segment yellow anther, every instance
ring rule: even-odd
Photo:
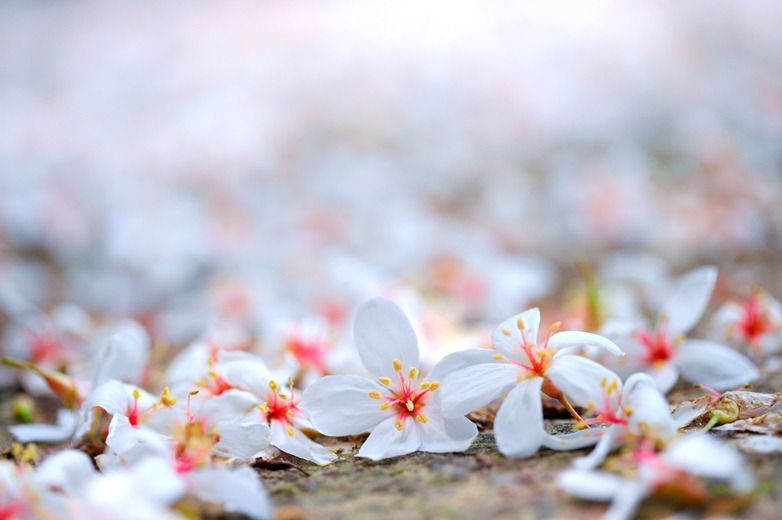
[[[422,412],[415,416],[416,420],[422,424],[427,422],[428,420],[427,416]]]
[[[501,333],[506,336],[511,336],[511,332],[507,329],[501,329]]]
[[[134,400],[138,400],[140,397],[140,392],[138,389],[134,389],[132,393]]]
[[[287,382],[288,380],[288,387],[292,389],[294,385],[294,381],[292,376],[289,376]]]
[[[609,394],[612,393],[618,389],[618,379],[614,378],[611,383],[606,389],[606,390]]]
[[[431,381],[429,384],[429,390],[432,391],[432,392],[437,390],[440,386],[440,382],[438,381]]]
[[[258,404],[258,408],[265,414],[269,412],[269,408],[267,403],[265,402]]]
[[[269,389],[273,391],[275,393],[278,387],[278,386],[275,380],[270,380],[268,384]]]
[[[209,370],[208,373],[209,377],[215,378],[218,377],[218,373],[214,370]]]
[[[294,435],[294,431],[292,427],[288,427],[286,428],[286,432],[289,436],[293,437]]]
[[[492,355],[492,358],[499,361],[503,361],[506,360],[506,356],[500,353],[496,353]]]
[[[403,368],[403,363],[398,359],[394,359],[392,363],[394,371],[397,372],[401,371]]]
[[[607,380],[605,376],[603,376],[600,381],[600,385],[602,389],[606,389],[607,384]]]
[[[373,399],[379,400],[382,399],[382,395],[379,391],[375,390],[371,390],[373,391],[368,392],[368,396]]]
[[[426,381],[425,381],[421,383],[420,388],[423,390],[427,390],[431,387],[430,382]]]
[[[628,417],[632,415],[633,411],[632,407],[628,406],[625,406],[624,409],[625,415],[629,416]]]
[[[523,320],[520,318],[518,318],[516,323],[517,329],[521,331],[521,330],[525,329]]]
[[[560,330],[561,325],[561,322],[559,321],[556,322],[550,325],[549,330],[550,334],[553,334]]]
[[[170,407],[176,404],[177,400],[176,398],[170,394],[170,390],[168,386],[165,386],[161,392],[159,400],[160,403],[167,407]]]
[[[280,392],[279,395],[280,398],[284,400],[287,399],[287,394],[283,392]]]
[[[287,410],[285,414],[288,419],[292,418],[294,414],[293,410],[289,409],[290,410]]]
[[[390,408],[391,407],[391,403],[390,401],[386,401],[382,403],[379,408],[382,411],[384,411]]]
[[[413,411],[415,408],[415,406],[412,400],[410,399],[408,399],[405,404],[405,405],[408,410],[409,411]]]
[[[403,420],[399,420],[395,422],[395,427],[398,431],[402,431],[404,427],[404,422]]]
[[[191,390],[188,395],[190,396],[194,396],[198,394],[199,392],[199,390]]]
[[[387,386],[391,384],[391,379],[388,377],[384,377],[386,376],[378,378],[379,381],[382,385]]]
[[[418,369],[415,367],[411,367],[408,372],[408,378],[411,379],[416,379],[418,376]]]

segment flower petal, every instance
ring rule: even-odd
[[[298,429],[293,427],[288,428],[279,421],[271,421],[271,444],[281,450],[302,459],[307,460],[319,465],[326,465],[333,461],[337,458],[336,454],[332,451],[310,439]]]
[[[240,513],[255,519],[267,520],[272,518],[272,506],[269,498],[261,483],[259,476],[250,468],[245,466],[235,468],[213,467],[192,471],[187,474],[188,488],[194,495],[203,500],[220,504],[228,512]]]
[[[507,354],[510,354],[518,350],[520,346],[524,344],[524,340],[531,344],[536,344],[540,322],[540,312],[538,308],[532,308],[511,317],[499,324],[492,334],[492,343],[496,349]],[[519,329],[520,322],[523,328]]]
[[[93,386],[96,387],[105,382],[114,379],[130,383],[138,383],[146,366],[150,349],[150,339],[145,329],[137,322],[128,320],[117,327],[107,339],[98,353],[98,362],[93,371]]]
[[[258,453],[269,446],[271,437],[270,429],[267,423],[258,417],[257,419],[247,418],[236,418],[218,423],[219,441],[213,448],[216,453],[223,456],[235,458],[246,461],[254,459]]]
[[[614,372],[591,360],[578,355],[567,355],[554,358],[546,373],[547,377],[553,382],[556,387],[564,393],[571,403],[577,406],[588,407],[593,406],[597,403],[602,403],[604,394],[603,384],[621,380]]]
[[[678,406],[673,412],[672,417],[677,429],[687,426],[708,411],[708,404],[702,400],[700,401],[687,401]]]
[[[61,489],[67,494],[76,494],[92,479],[98,476],[89,457],[82,451],[71,449],[67,449],[48,456],[38,467],[31,477],[38,489],[53,488]]]
[[[623,426],[615,425],[608,429],[596,444],[594,449],[586,456],[581,457],[574,459],[574,466],[583,470],[589,470],[594,469],[600,466],[611,452],[619,446],[618,439],[624,429]]]
[[[496,416],[494,427],[496,439],[499,451],[507,457],[524,458],[536,453],[543,442],[544,434],[541,394],[540,389],[543,382],[543,378],[535,377],[524,381],[516,385],[504,400]]]
[[[505,363],[492,357],[497,354],[496,350],[484,348],[471,348],[464,350],[451,353],[442,358],[432,369],[428,374],[427,379],[435,381],[442,381],[447,375],[458,370],[479,364],[490,363]]]
[[[378,377],[394,375],[393,360],[397,359],[401,361],[406,369],[410,367],[418,367],[419,361],[419,355],[417,339],[414,331],[409,321],[400,308],[392,302],[383,298],[375,298],[365,303],[359,308],[356,318],[354,329],[354,337],[362,363],[370,373]]]
[[[435,413],[430,412],[428,404],[426,410],[428,419],[426,423],[417,425],[420,431],[421,443],[420,451],[440,453],[464,451],[469,448],[473,440],[478,435],[477,426],[465,417],[451,418],[444,418],[439,412]]]
[[[568,469],[559,474],[557,478],[557,485],[566,492],[580,499],[596,501],[611,501],[617,494],[621,488],[623,481],[619,476],[603,471],[595,471],[582,469]]]
[[[230,389],[216,396],[205,398],[197,409],[196,414],[199,418],[206,419],[212,424],[231,419],[245,414],[249,412],[258,405],[258,401],[254,395],[247,391],[235,389]]]
[[[623,403],[631,408],[632,412],[629,418],[629,429],[637,435],[646,435],[666,441],[671,440],[677,429],[673,420],[669,404],[658,388],[655,380],[645,374],[639,373],[633,375],[626,380],[623,392]]]
[[[748,469],[746,462],[736,448],[724,442],[700,433],[685,435],[661,454],[661,458],[669,464],[683,469],[692,474],[703,477],[723,480],[731,482],[739,489],[745,489],[751,487],[752,477]]]
[[[506,362],[501,363],[488,363],[476,365],[461,369],[451,373],[443,379],[441,387],[438,391],[441,401],[443,414],[448,417],[454,417],[463,416],[472,411],[487,405],[516,383],[520,368]]]
[[[684,377],[691,382],[710,386],[720,391],[734,388],[750,382],[758,378],[759,374],[758,370],[749,358],[726,346],[705,340],[688,340],[679,347],[675,362]]]
[[[606,435],[610,428],[605,426],[596,426],[586,429],[560,434],[553,435],[546,433],[544,434],[542,445],[552,450],[559,451],[565,451],[579,449],[595,445]]]
[[[405,420],[403,430],[397,430],[395,426],[397,417],[389,417],[376,426],[370,435],[361,447],[356,456],[367,458],[376,461],[383,459],[409,454],[419,450],[421,443],[420,430],[416,425],[415,420],[409,417]]]
[[[353,435],[369,431],[387,417],[394,415],[393,409],[380,410],[380,401],[370,398],[368,394],[373,391],[386,392],[385,388],[380,384],[365,377],[350,375],[341,375],[337,376],[327,376],[319,379],[304,391],[300,406],[308,417],[315,429],[326,435],[333,436]]]
[[[60,409],[57,413],[57,417],[56,424],[24,424],[9,426],[9,431],[19,443],[25,443],[34,442],[45,443],[61,443],[67,441],[73,436],[76,429],[78,418],[78,414],[66,409]]]
[[[717,269],[712,266],[704,266],[693,270],[681,277],[674,288],[673,292],[661,309],[658,318],[658,324],[665,324],[665,330],[670,338],[675,338],[688,332],[694,327],[704,313],[712,294],[717,278]]]
[[[590,347],[603,349],[615,355],[623,356],[624,354],[621,348],[612,341],[600,335],[586,332],[574,331],[563,331],[554,334],[549,338],[548,345],[558,350],[570,347]],[[554,355],[564,354],[570,351],[562,351]]]
[[[662,364],[650,367],[647,367],[646,373],[654,380],[657,387],[663,394],[667,394],[675,385],[679,378],[680,370],[674,362],[667,361]]]

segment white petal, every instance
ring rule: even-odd
[[[89,481],[98,475],[90,459],[83,451],[69,449],[58,452],[47,457],[38,467],[32,477],[35,483],[41,488],[49,488],[54,487],[62,489],[67,493],[74,494],[84,487]]]
[[[639,505],[650,492],[646,483],[639,481],[623,481],[611,505],[602,520],[629,520],[635,517],[635,513]]]
[[[206,419],[211,423],[215,423],[247,414],[249,412],[258,405],[258,401],[254,395],[244,390],[230,389],[216,396],[206,398],[198,408],[195,414],[200,418]]]
[[[333,436],[353,435],[369,431],[387,417],[394,415],[393,410],[380,410],[381,401],[370,398],[368,394],[372,391],[388,392],[382,385],[364,377],[351,375],[323,376],[304,391],[300,406],[311,422],[315,429],[326,435]]]
[[[594,471],[582,469],[568,469],[559,474],[557,478],[557,485],[566,492],[580,499],[596,501],[609,501],[613,499],[619,491],[623,482],[621,478],[611,473],[600,471]]]
[[[126,321],[116,328],[113,334],[107,338],[97,355],[99,360],[94,370],[93,377],[93,385],[97,386],[113,379],[130,383],[138,383],[146,366],[150,349],[150,341],[147,332],[141,325],[134,321]]]
[[[89,432],[93,421],[93,410],[98,407],[110,415],[119,414],[128,415],[134,404],[133,392],[137,389],[139,393],[138,406],[139,411],[149,409],[156,400],[151,394],[132,385],[113,380],[101,385],[90,394],[82,405],[80,411],[80,424],[76,432],[76,437],[80,437]]]
[[[627,379],[623,393],[623,404],[630,407],[629,427],[632,432],[639,435],[653,436],[667,442],[674,436],[676,429],[668,402],[658,389],[655,381],[647,375],[638,373]]]
[[[532,308],[511,317],[502,322],[492,333],[492,343],[499,351],[510,354],[519,349],[524,343],[524,339],[529,343],[535,345],[537,341],[538,331],[540,323],[540,312],[538,308]],[[519,320],[521,320],[524,329],[518,329]]]
[[[269,446],[271,437],[269,425],[260,419],[260,414],[258,419],[246,418],[237,418],[218,423],[219,442],[213,446],[215,453],[227,457],[231,457],[243,460],[253,460],[258,453]]]
[[[383,298],[375,298],[361,305],[357,314],[354,329],[354,338],[363,364],[370,373],[376,376],[394,376],[393,365],[393,360],[398,358],[403,364],[405,369],[419,366],[419,355],[417,339],[414,331],[409,321],[400,308],[392,302]]]
[[[172,445],[169,438],[145,427],[133,427],[126,416],[119,414],[115,414],[110,422],[108,435],[106,439],[106,444],[110,450],[121,458],[122,462],[130,464],[151,456],[168,457],[172,451]]]
[[[496,439],[499,451],[507,457],[524,458],[537,452],[543,441],[544,436],[541,394],[540,389],[543,382],[543,378],[535,377],[524,381],[516,385],[510,392],[502,404],[497,414],[494,426]]]
[[[431,412],[428,404],[425,409],[428,419],[426,423],[417,425],[420,431],[421,443],[420,451],[440,453],[464,451],[469,448],[473,440],[478,435],[477,426],[465,417],[453,418],[445,418],[438,412]]]
[[[56,424],[25,424],[9,426],[9,430],[16,440],[21,443],[35,442],[46,443],[61,443],[67,441],[73,436],[76,429],[78,418],[78,414],[66,409],[60,409],[57,413],[57,417]]]
[[[604,391],[601,383],[607,382],[620,381],[617,375],[603,366],[582,356],[568,355],[554,358],[546,373],[547,377],[552,381],[557,388],[563,392],[571,403],[577,406],[587,407],[602,404],[604,399]]]
[[[705,266],[693,270],[680,278],[675,287],[672,294],[662,308],[658,317],[658,323],[664,326],[669,338],[675,338],[690,331],[698,322],[706,309],[715,285],[717,277],[717,269],[712,266]]]
[[[255,519],[267,520],[272,518],[272,506],[268,496],[261,483],[260,477],[249,467],[244,466],[236,468],[215,467],[197,470],[188,473],[186,477],[190,484],[188,487],[194,495],[203,500],[222,504],[227,512],[241,513]]]
[[[688,340],[679,347],[675,362],[684,378],[694,383],[710,386],[717,390],[723,390],[732,389],[755,380],[759,375],[758,370],[749,358],[726,346],[704,340]]]
[[[582,470],[589,470],[594,469],[600,466],[611,452],[619,446],[618,439],[623,432],[624,428],[618,425],[614,425],[602,436],[592,451],[587,456],[576,458],[573,465]]]
[[[492,357],[497,354],[496,350],[484,348],[471,348],[466,350],[451,353],[442,358],[432,369],[427,376],[427,379],[435,381],[441,381],[449,374],[458,370],[479,364],[490,363],[504,363],[504,361],[497,360]]]
[[[389,417],[375,427],[370,435],[361,447],[357,456],[367,458],[376,461],[383,459],[404,455],[418,451],[421,445],[420,430],[416,426],[415,420],[409,417],[405,421],[402,431],[396,429],[395,424],[397,417]]]
[[[663,394],[667,394],[675,385],[679,378],[679,373],[680,371],[675,362],[668,361],[660,365],[656,365],[646,370],[647,374],[655,381],[657,387]]]
[[[271,444],[282,451],[295,456],[312,462],[319,465],[324,465],[328,464],[337,458],[336,454],[332,451],[310,439],[298,429],[294,427],[289,427],[289,429],[279,421],[271,421]]]
[[[542,445],[552,450],[559,451],[565,451],[579,449],[595,445],[603,438],[610,428],[607,426],[595,426],[583,430],[579,430],[566,433],[553,435],[546,433],[544,434]]]
[[[178,500],[185,492],[185,483],[175,470],[169,459],[157,457],[149,457],[140,462],[129,470],[134,486],[141,496],[152,499],[161,504],[171,504]]]
[[[687,401],[678,406],[674,411],[672,415],[673,420],[677,428],[682,428],[689,425],[696,419],[703,415],[708,409],[706,402],[701,400],[702,401]]]
[[[731,445],[701,433],[695,433],[684,436],[664,451],[661,456],[667,463],[685,470],[693,475],[728,481],[740,488],[745,488],[752,480],[746,462],[739,452]]]
[[[516,383],[520,368],[507,362],[500,363],[488,363],[471,366],[451,373],[443,379],[441,387],[438,391],[442,405],[442,411],[445,416],[452,417],[463,416],[490,403],[510,387]]]
[[[570,347],[579,347],[583,346],[603,349],[615,355],[624,356],[624,351],[612,341],[600,335],[586,332],[572,331],[563,331],[554,334],[549,338],[548,345],[558,350]]]

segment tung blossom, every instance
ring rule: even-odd
[[[714,315],[712,326],[715,336],[732,344],[746,346],[760,354],[766,354],[778,352],[782,346],[782,304],[767,293],[761,291],[757,291],[743,301],[731,301],[723,305]]]
[[[361,361],[374,378],[351,375],[336,375],[322,378],[306,389],[300,406],[307,412],[314,427],[326,435],[343,436],[371,432],[359,451],[358,456],[376,460],[403,455],[417,451],[438,452],[465,451],[477,434],[477,427],[465,417],[446,417],[441,413],[439,379],[444,374],[442,365],[437,364],[426,378],[419,371],[419,350],[416,336],[409,321],[397,305],[383,298],[375,298],[362,305],[356,316],[354,335]]]
[[[680,374],[689,381],[723,390],[746,384],[758,377],[758,370],[747,357],[724,345],[710,341],[698,339],[688,339],[684,336],[695,326],[705,311],[717,278],[717,268],[708,266],[696,269],[683,276],[676,285],[670,298],[663,304],[653,329],[628,325],[623,332],[617,332],[614,338],[628,354],[624,369],[629,372],[643,371],[651,375],[662,392],[667,393],[675,384]]]
[[[556,437],[547,434],[543,427],[542,396],[546,395],[560,401],[584,428],[587,424],[575,411],[574,406],[588,407],[602,401],[605,385],[619,380],[615,374],[596,362],[574,354],[581,347],[586,346],[604,349],[616,355],[621,355],[622,351],[610,340],[592,333],[570,331],[556,332],[558,325],[553,326],[549,336],[541,343],[537,342],[541,314],[536,307],[503,321],[492,333],[493,349],[471,349],[447,356],[441,363],[452,370],[443,382],[443,410],[447,417],[460,416],[487,405],[510,389],[496,416],[494,428],[499,450],[506,456],[523,458],[532,455],[543,445],[553,449],[575,449],[596,442],[602,430],[590,429]]]

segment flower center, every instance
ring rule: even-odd
[[[286,342],[287,349],[296,359],[300,366],[312,368],[321,373],[325,372],[325,359],[328,352],[328,346],[326,342],[315,338],[306,338],[294,333],[289,336]]]
[[[293,387],[293,381],[290,377],[288,381],[290,393],[290,395],[280,391],[278,384],[273,379],[269,383],[269,387],[271,391],[268,395],[266,401],[260,404],[258,407],[267,421],[280,421],[286,428],[288,435],[293,436],[293,431],[291,421],[295,415],[301,413],[298,405],[300,401],[294,398]]]
[[[740,332],[748,342],[753,343],[762,335],[771,330],[771,325],[767,317],[760,306],[757,295],[752,295],[746,302],[744,306],[744,314],[738,325]]]
[[[658,328],[654,334],[647,330],[642,330],[636,333],[636,338],[645,349],[645,353],[643,357],[643,361],[648,364],[657,364],[666,362],[674,355],[674,347],[672,343],[665,332],[663,328]]]
[[[393,409],[397,415],[395,426],[398,430],[403,430],[407,417],[412,417],[420,423],[426,423],[428,419],[424,411],[429,394],[437,390],[441,384],[437,381],[426,381],[418,382],[420,373],[416,367],[410,367],[406,375],[404,371],[404,366],[400,360],[394,359],[392,364],[394,372],[398,375],[398,383],[388,377],[379,377],[379,382],[385,387],[385,391],[373,390],[368,393],[370,398],[383,401],[380,406],[381,410]]]
[[[30,353],[30,359],[35,363],[41,363],[61,361],[64,355],[64,344],[57,336],[49,332],[43,331],[38,331],[34,332],[30,332],[28,338],[27,343]]]
[[[509,362],[522,368],[523,370],[519,375],[519,381],[533,376],[545,377],[546,371],[551,362],[552,354],[548,345],[550,336],[560,329],[560,321],[551,325],[549,332],[543,344],[537,345],[527,339],[524,323],[522,319],[517,319],[516,326],[520,334],[521,340],[520,344],[514,348],[513,352],[523,354],[524,358],[519,360],[500,353],[494,355],[495,359]],[[502,329],[501,333],[506,336],[512,336],[511,330]]]
[[[592,418],[584,420],[588,425],[599,423],[607,423],[623,425],[628,425],[627,415],[632,411],[627,407],[622,406],[621,394],[617,399],[617,405],[612,407],[611,400],[611,396],[618,391],[618,387],[619,381],[615,377],[610,384],[604,376],[601,380],[601,387],[603,391],[603,401],[600,407],[591,402],[589,408],[596,415]],[[621,410],[622,414],[617,414],[617,409]]]

